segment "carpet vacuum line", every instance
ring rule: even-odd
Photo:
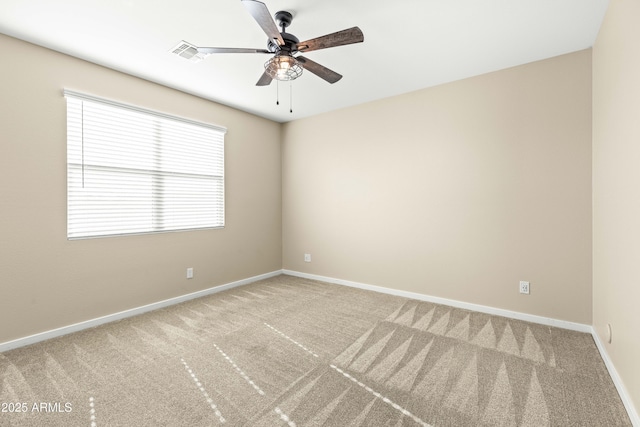
[[[331,363],[329,367],[341,374],[346,378],[355,383],[374,396],[404,415],[409,417],[424,427],[435,427],[427,423],[406,409],[374,390],[346,372]],[[318,359],[318,355],[303,345],[288,336],[274,327],[266,323],[263,324],[279,335],[290,341]],[[285,418],[281,415],[282,420],[288,421],[288,417]],[[276,408],[276,413],[280,414],[283,413]]]

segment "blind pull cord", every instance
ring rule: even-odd
[[[81,101],[81,154],[82,172],[81,170],[82,187],[84,190],[85,186],[85,172],[84,149],[84,101]]]

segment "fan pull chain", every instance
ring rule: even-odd
[[[277,100],[276,105],[279,105],[279,82],[280,81],[276,80],[277,94]]]
[[[293,113],[292,108],[292,98],[293,100],[292,91],[293,91],[292,87],[292,83],[290,80],[290,113]]]

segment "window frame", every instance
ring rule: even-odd
[[[72,240],[225,228],[225,140],[226,128],[107,99],[64,89],[63,94],[67,101],[67,239]],[[117,109],[122,118],[135,122],[140,117],[153,123],[154,131],[144,135],[148,140],[145,144],[154,152],[140,155],[141,161],[151,162],[155,166],[138,169],[130,166],[120,167],[94,161],[90,166],[85,163],[85,101],[91,107]],[[136,212],[128,221],[113,221],[119,228],[107,230],[105,215],[101,221],[86,220],[93,228],[83,229],[81,214],[85,212],[96,214],[99,210],[90,208],[92,197],[99,198],[110,190],[92,192],[85,201],[79,194],[84,193],[86,171],[90,168],[94,176],[98,176],[100,169],[106,175],[111,175],[103,181],[117,186],[118,180],[126,181],[138,173],[144,183],[142,192],[141,213]],[[195,150],[196,144],[205,144],[207,153],[212,156],[204,167],[208,171],[200,173],[185,170],[185,163],[180,164],[179,154],[175,155],[174,163],[162,161],[156,150],[173,150],[177,147],[187,149],[182,151],[187,154],[189,149]],[[156,216],[155,211],[168,205],[174,210],[173,225],[162,224],[162,215]],[[187,193],[180,192],[187,181],[190,189],[202,191],[205,207],[200,206],[200,195],[190,195],[186,202],[176,200]],[[167,135],[176,129],[186,132],[192,129],[203,134],[195,143],[184,132],[168,139]],[[157,180],[170,179],[174,187],[173,191],[156,186]],[[76,108],[80,101],[80,120],[71,118],[72,108]],[[117,201],[100,211],[104,216],[111,207],[124,209]],[[177,212],[186,206],[189,210],[189,219]],[[108,132],[114,132],[118,124],[109,123]],[[140,224],[132,225],[139,214],[142,219]],[[79,172],[82,176],[82,188],[77,182]],[[114,149],[115,143],[110,139],[108,147]],[[135,137],[128,135],[123,141],[130,141]],[[78,155],[78,148],[82,152],[80,165]],[[176,137],[180,140],[173,146],[169,143],[176,142]],[[163,126],[173,128],[166,131]],[[135,198],[133,190],[131,196]]]

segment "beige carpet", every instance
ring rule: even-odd
[[[0,354],[0,426],[341,426],[628,426],[632,425],[590,335],[393,296],[287,276],[280,276],[125,320]]]

